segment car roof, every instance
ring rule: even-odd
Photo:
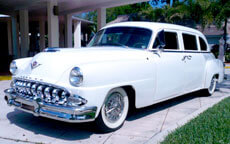
[[[203,34],[199,31],[195,29],[179,25],[173,24],[164,23],[152,22],[121,22],[119,23],[111,24],[104,27],[101,29],[112,27],[122,26],[139,27],[150,29],[154,31],[161,29],[172,29],[185,31],[194,33],[199,35],[203,37]]]

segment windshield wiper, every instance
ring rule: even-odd
[[[125,48],[130,48],[128,46],[120,43],[111,43],[113,44],[121,46]]]
[[[114,46],[121,46],[125,48],[129,48],[129,47],[123,44],[119,43],[100,43],[92,45],[95,46],[111,46],[109,45]]]

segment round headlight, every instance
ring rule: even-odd
[[[16,64],[16,61],[12,61],[10,65],[10,73],[11,71],[12,75],[15,75],[17,72],[18,68]]]
[[[80,86],[80,85],[83,81],[83,75],[79,67],[75,67],[71,70],[69,80],[71,85],[76,86]]]

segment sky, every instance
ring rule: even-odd
[[[166,2],[162,2],[162,0],[157,0],[157,3],[156,5],[155,2],[156,0],[150,0],[149,3],[153,8],[161,8],[166,5],[168,4]],[[173,0],[170,0],[170,6],[172,6],[173,2]],[[179,0],[179,2],[182,2],[184,0]]]
[[[160,0],[157,1],[157,5],[155,1],[156,0],[150,0],[149,3],[153,8],[161,8],[167,4],[166,2],[163,2]],[[170,0],[170,7],[173,3],[173,0]]]

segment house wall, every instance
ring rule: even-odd
[[[209,45],[210,44],[219,44],[219,41],[222,36],[223,35],[211,35],[207,36],[206,34],[206,37]]]

